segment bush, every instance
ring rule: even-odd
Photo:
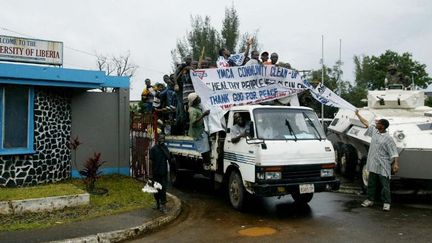
[[[100,176],[102,172],[98,169],[107,161],[101,161],[100,156],[101,158],[101,153],[94,153],[93,157],[88,158],[84,165],[84,169],[78,172],[86,178],[83,179],[86,186],[87,191],[91,193],[92,192],[94,192],[96,188],[95,184],[97,180]]]

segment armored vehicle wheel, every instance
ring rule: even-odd
[[[246,194],[240,174],[236,171],[232,171],[229,178],[228,191],[230,202],[233,207],[237,210],[242,210],[244,206],[244,202],[245,200]]]
[[[353,179],[355,174],[355,170],[357,163],[357,155],[355,149],[350,145],[343,144],[341,153],[340,162],[340,171],[342,175],[350,179]]]
[[[361,185],[363,192],[366,192],[367,188],[368,182],[369,171],[366,168],[366,163],[363,163],[361,169]]]
[[[342,143],[338,142],[340,143],[337,143],[333,144],[333,145],[335,156],[336,167],[335,171],[340,173],[341,172],[340,169],[341,164],[340,163],[341,153],[342,147]]]
[[[311,193],[301,194],[297,192],[298,193],[292,193],[291,195],[295,202],[299,204],[305,204],[311,201],[313,197],[313,193]]]

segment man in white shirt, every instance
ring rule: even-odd
[[[247,44],[246,49],[244,53],[235,54],[231,54],[230,51],[225,48],[221,48],[219,51],[219,57],[216,62],[218,68],[228,67],[233,66],[238,66],[243,65],[246,56],[248,55],[250,47],[253,42],[252,38],[247,41]]]
[[[368,128],[365,135],[371,137],[371,142],[369,148],[366,167],[369,172],[367,192],[367,199],[362,204],[363,207],[368,207],[373,206],[378,182],[382,186],[381,193],[383,204],[383,211],[390,211],[391,192],[390,191],[390,178],[392,173],[397,173],[399,169],[399,157],[396,145],[394,141],[386,130],[388,128],[389,124],[388,120],[384,119],[377,120],[375,125],[369,125],[368,121],[359,114],[358,109],[355,114],[356,114],[360,121],[362,123]]]
[[[262,64],[259,60],[259,52],[255,50],[251,52],[251,59],[245,64],[246,66],[249,65],[258,65]]]
[[[247,136],[250,122],[245,120],[240,113],[235,113],[234,116],[235,125],[231,128],[231,142],[234,143],[238,143],[242,137],[246,137]]]

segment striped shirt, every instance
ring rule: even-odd
[[[373,172],[387,177],[391,177],[391,165],[393,158],[398,157],[398,153],[396,145],[394,141],[391,137],[387,132],[381,133],[377,130],[375,126],[372,125],[368,127],[365,133],[365,136],[371,136],[371,141],[368,154],[366,167],[369,172]]]

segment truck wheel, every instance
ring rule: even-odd
[[[292,193],[291,195],[295,202],[299,204],[306,204],[311,201],[313,197],[313,193],[300,194],[299,192],[295,192],[297,193]]]
[[[246,194],[240,174],[236,171],[232,171],[229,178],[228,191],[230,202],[233,207],[237,210],[242,210],[243,208]]]
[[[170,179],[169,177],[171,184],[172,185],[178,185],[179,181],[179,176],[177,168],[174,166],[173,165],[170,169],[170,175],[169,173]]]
[[[355,174],[355,170],[357,162],[357,155],[354,148],[352,146],[348,145],[343,145],[342,148],[340,160],[340,171],[342,175],[350,179],[353,179]]]

